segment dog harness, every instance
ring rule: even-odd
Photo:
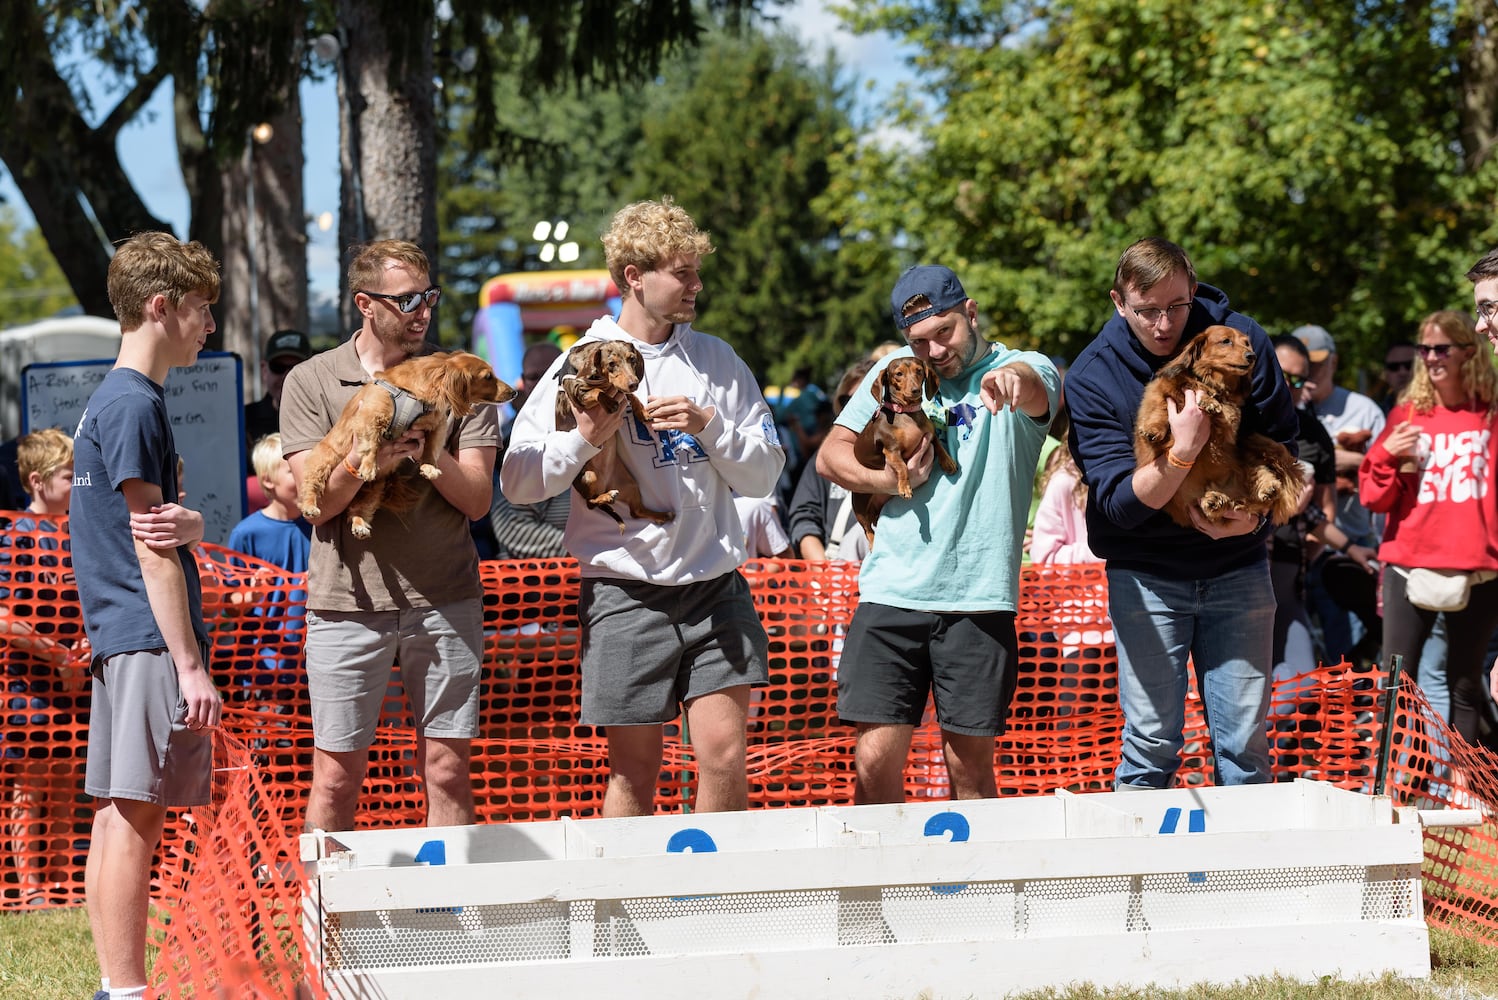
[[[394,440],[403,436],[415,421],[430,409],[426,403],[400,387],[381,379],[374,379],[373,383],[386,391],[391,397],[394,408],[392,420],[382,436],[388,440]]]

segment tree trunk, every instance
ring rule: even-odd
[[[1458,19],[1454,42],[1460,54],[1462,102],[1458,109],[1468,169],[1473,172],[1480,168],[1491,154],[1498,137],[1498,10],[1490,0],[1478,0],[1465,5],[1465,12]]]
[[[273,132],[263,144],[250,139],[246,147],[253,165],[254,188],[246,184],[246,158],[239,159],[223,171],[223,292],[216,314],[226,350],[236,352],[245,360],[245,399],[258,399],[263,392],[259,364],[266,339],[277,329],[309,330],[306,225],[303,192],[303,138],[299,94],[292,89],[283,112],[268,122]],[[254,204],[254,230],[246,229],[250,201]],[[254,301],[250,297],[252,260],[256,277]]]
[[[371,0],[338,0],[342,50],[338,85],[340,112],[342,186],[340,200],[340,239],[343,249],[340,283],[340,306],[345,336],[358,325],[345,279],[352,247],[376,239],[405,239],[419,244],[432,260],[432,281],[437,281],[436,173],[432,33],[430,16],[402,27],[424,41],[418,58],[391,76],[392,58],[387,36]],[[430,325],[427,336],[435,338],[436,323]]]
[[[113,317],[107,294],[108,244],[142,230],[168,230],[170,226],[150,214],[122,168],[115,141],[119,129],[149,97],[164,76],[156,71],[141,79],[96,129],[88,127],[72,94],[53,64],[43,28],[37,20],[16,18],[15,30],[35,36],[14,41],[26,64],[18,70],[24,83],[6,127],[0,130],[0,154],[32,212],[43,235],[86,314]]]

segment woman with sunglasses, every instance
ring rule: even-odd
[[[1459,311],[1440,311],[1422,321],[1413,378],[1390,413],[1386,427],[1369,451],[1360,469],[1360,497],[1367,509],[1388,514],[1379,557],[1385,568],[1382,581],[1385,655],[1398,654],[1413,668],[1438,612],[1412,604],[1406,590],[1409,571],[1418,568],[1463,572],[1498,571],[1498,491],[1494,483],[1493,442],[1498,416],[1498,382],[1491,352],[1480,344],[1472,318]],[[1466,741],[1498,749],[1498,726],[1481,677],[1488,643],[1498,624],[1498,578],[1473,585],[1465,608],[1445,611],[1448,636],[1446,671],[1451,691],[1451,724]]]

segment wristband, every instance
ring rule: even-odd
[[[357,479],[362,479],[357,469],[349,463],[348,459],[345,457],[343,461],[343,466],[346,472],[351,476]]]
[[[1336,549],[1339,553],[1346,554],[1352,542],[1349,536],[1341,545],[1335,546]]]
[[[1171,467],[1184,470],[1190,470],[1194,465],[1194,460],[1190,461],[1184,462],[1177,458],[1172,451],[1167,451],[1166,455],[1168,463]]]

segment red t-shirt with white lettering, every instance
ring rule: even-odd
[[[1371,511],[1388,514],[1378,559],[1397,566],[1465,571],[1498,569],[1498,500],[1493,453],[1498,414],[1479,404],[1454,410],[1439,406],[1428,412],[1416,412],[1406,403],[1390,411],[1385,428],[1364,458],[1358,474],[1361,503]],[[1406,420],[1421,429],[1416,460],[1391,455],[1382,444],[1393,429]]]

